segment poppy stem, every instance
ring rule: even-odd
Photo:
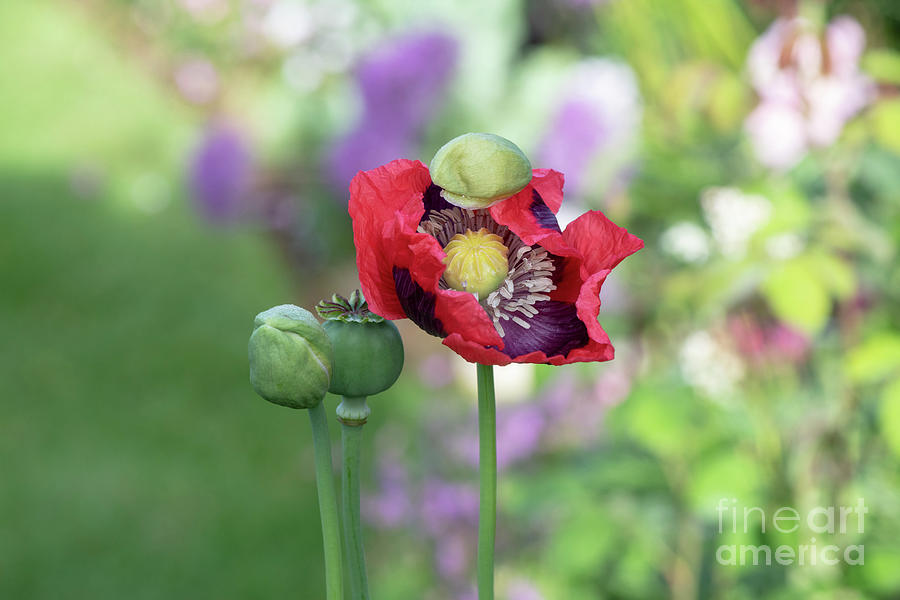
[[[477,559],[477,583],[479,600],[494,600],[494,558],[496,519],[497,460],[496,449],[496,411],[493,369],[491,365],[477,364],[478,400],[480,497],[479,510]]]
[[[323,538],[325,564],[326,594],[327,600],[343,600],[343,582],[341,545],[332,462],[330,437],[323,401],[308,409],[312,429],[315,460],[315,470]]]
[[[360,446],[363,428],[369,412],[365,397],[345,397],[338,410],[338,419],[341,423],[343,464],[342,473],[342,508],[344,544],[348,566],[351,600],[369,600],[369,595],[360,517]]]

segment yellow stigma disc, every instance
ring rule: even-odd
[[[446,282],[452,289],[475,293],[479,298],[483,298],[498,288],[504,281],[508,273],[507,248],[499,236],[488,232],[484,227],[477,232],[469,230],[464,233],[454,235],[444,248],[447,256],[444,260],[447,267],[443,275]]]

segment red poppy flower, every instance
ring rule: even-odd
[[[600,288],[609,272],[623,259],[643,247],[643,241],[610,221],[599,211],[586,212],[561,231],[555,216],[563,200],[563,174],[547,169],[534,169],[532,181],[521,192],[486,209],[468,210],[449,204],[441,195],[441,188],[433,184],[427,167],[418,161],[396,160],[384,166],[357,174],[351,182],[349,211],[352,218],[360,282],[372,311],[392,320],[407,317],[469,361],[492,365],[520,362],[560,364],[612,360],[614,348],[598,321]],[[498,288],[481,298],[470,292],[452,289],[445,279],[445,248],[453,237],[470,232],[498,235],[505,249],[508,271]]]

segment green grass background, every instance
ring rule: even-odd
[[[302,596],[313,598],[322,595],[320,537],[307,416],[266,404],[253,395],[247,381],[246,342],[254,313],[293,298],[279,254],[256,231],[210,231],[184,206],[175,159],[183,150],[191,117],[134,70],[72,3],[0,2],[0,335],[0,598],[240,598]],[[87,198],[72,192],[72,167],[98,165],[104,181],[99,196]],[[163,201],[152,211],[140,210],[141,184],[150,178]]]

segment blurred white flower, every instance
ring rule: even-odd
[[[728,258],[739,259],[745,255],[748,241],[755,232],[769,220],[772,211],[771,202],[762,196],[746,194],[737,188],[708,188],[702,193],[701,204],[705,218],[711,228],[715,242],[720,252]]]
[[[758,160],[766,166],[782,170],[790,168],[802,159],[810,146],[828,146],[836,141],[846,123],[873,99],[873,82],[859,70],[859,61],[865,46],[865,32],[858,22],[846,15],[829,22],[824,35],[818,35],[807,21],[800,19],[777,19],[753,45],[748,55],[747,65],[751,81],[760,98],[760,103],[747,119],[745,125]]]
[[[494,376],[496,395],[497,404],[515,403],[530,398],[535,388],[535,365],[528,363],[513,363],[508,365],[494,368]],[[453,359],[453,369],[457,383],[465,390],[469,397],[477,396],[477,373],[473,364],[454,354]]]
[[[285,48],[297,45],[311,36],[315,28],[312,12],[306,3],[296,0],[279,0],[270,7],[263,20],[262,29],[265,35],[273,44]]]
[[[228,13],[230,9],[228,0],[177,0],[183,9],[187,12],[195,19],[204,23],[214,23],[224,18]]]
[[[282,76],[289,86],[296,91],[302,93],[310,92],[318,88],[324,79],[324,70],[320,60],[314,54],[304,51],[289,55],[282,64]]]
[[[710,242],[709,237],[705,230],[695,223],[683,221],[671,226],[664,231],[660,239],[660,245],[663,251],[673,257],[683,262],[692,264],[701,263],[708,259],[710,252]]]
[[[780,260],[786,260],[794,257],[800,254],[803,250],[805,245],[803,240],[798,234],[791,232],[770,236],[765,242],[765,249],[767,254],[771,257]]]
[[[762,164],[771,168],[784,169],[794,165],[804,157],[807,151],[807,144],[804,118],[802,114],[790,106],[772,102],[762,102],[751,113],[745,122],[745,126],[750,134],[750,140],[755,154]]]
[[[715,399],[723,399],[731,393],[744,374],[744,366],[739,357],[707,331],[697,331],[690,334],[682,343],[679,354],[680,370],[685,381],[700,392]]]

